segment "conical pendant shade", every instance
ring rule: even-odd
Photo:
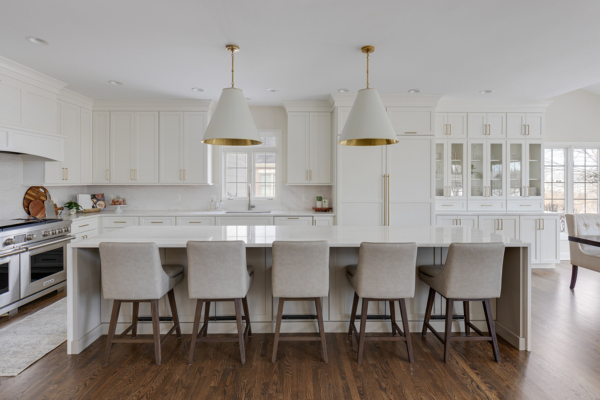
[[[216,145],[239,146],[258,145],[263,143],[241,89],[233,88],[224,88],[215,111],[206,130],[202,142],[207,144]]]
[[[359,91],[342,132],[340,141],[337,143],[341,145],[360,146],[367,146],[386,145],[398,143],[397,137],[379,94],[376,89],[367,88]]]

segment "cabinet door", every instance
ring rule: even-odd
[[[134,152],[135,156],[134,177],[134,182],[139,184],[150,183],[158,183],[158,133],[159,129],[158,124],[158,112],[135,112],[136,127]]]
[[[507,141],[507,147],[508,171],[507,175],[508,179],[507,185],[508,189],[507,196],[508,199],[517,199],[524,196],[526,192],[525,188],[526,184],[525,180],[526,174],[526,147],[524,141]]]
[[[447,138],[448,132],[448,114],[446,113],[436,113],[435,116],[435,136],[442,138]]]
[[[66,168],[65,173],[65,183],[73,184],[80,183],[81,154],[80,133],[81,128],[80,115],[80,107],[61,101],[58,102],[59,112],[59,134],[65,137],[64,144],[65,142],[64,160],[61,167]]]
[[[432,111],[426,108],[420,109],[408,109],[400,107],[388,107],[387,109],[388,115],[397,135],[401,137],[407,135],[434,135],[434,120]]]
[[[499,219],[500,224],[499,229],[495,232],[514,239],[519,239],[519,216],[504,216]]]
[[[506,138],[506,113],[487,113],[488,135],[489,138]]]
[[[559,217],[542,217],[541,220],[540,240],[541,244],[540,255],[540,263],[560,263],[560,236]]]
[[[287,159],[287,184],[305,184],[309,182],[309,140],[310,118],[310,113],[306,112],[300,113],[288,113],[288,135],[287,140],[288,144]]]
[[[473,228],[478,229],[478,217],[476,216],[460,215],[457,217],[458,221],[458,225],[460,226],[464,226]]]
[[[457,225],[457,216],[437,216],[436,219],[436,226],[453,226]]]
[[[492,233],[496,233],[496,230],[499,229],[501,223],[499,217],[497,216],[479,216],[479,220],[478,223],[479,229],[483,230],[485,232]]]
[[[477,139],[478,138],[487,138],[487,130],[486,126],[487,122],[487,117],[486,113],[468,113],[468,119],[467,117],[468,125],[468,137]]]
[[[313,225],[312,218],[313,217],[275,217],[274,220],[274,225],[282,225],[303,226],[309,226]]]
[[[469,164],[468,186],[469,188],[468,199],[476,199],[480,200],[487,196],[487,183],[485,180],[487,169],[485,166],[486,158],[486,141],[475,141],[469,140],[469,152],[468,154]]]
[[[467,139],[467,113],[447,113],[448,133],[448,139]]]
[[[3,75],[0,81],[0,121],[10,124],[19,124],[21,121],[21,91],[19,82]]]
[[[135,115],[133,112],[111,112],[110,118],[111,122],[110,133],[110,177],[111,183],[126,183],[131,184],[135,181],[133,179],[134,159]]]
[[[467,164],[467,145],[466,141],[458,141],[450,140],[448,143],[448,152],[447,156],[448,162],[447,177],[448,187],[447,197],[458,200],[466,199],[467,195],[466,191],[467,187],[467,174],[468,168],[466,168]]]
[[[527,139],[542,139],[544,135],[544,113],[527,113],[526,117],[527,133]]]
[[[202,143],[202,141],[207,124],[207,117],[206,113],[200,112],[184,112],[184,147],[183,149],[184,167],[183,175],[184,183],[195,184],[208,184],[212,183],[212,156],[211,146]]]
[[[544,151],[542,141],[526,141],[526,153],[527,167],[526,171],[527,181],[527,188],[525,195],[529,198],[539,200],[543,200],[543,169]]]
[[[92,153],[92,111],[82,108],[80,110],[80,120],[81,124],[80,135],[80,153],[81,157],[80,170],[80,184],[92,184],[92,162],[93,158]]]
[[[516,139],[521,138],[525,138],[527,134],[526,119],[526,113],[507,113],[507,138],[514,138]]]
[[[448,182],[447,173],[448,166],[446,161],[447,157],[447,147],[448,143],[446,140],[436,141],[435,160],[435,195],[437,198],[444,199],[449,197]]]
[[[184,147],[184,112],[160,112],[160,131],[159,136],[160,152],[160,166],[159,179],[161,183],[183,183],[183,164],[182,155]]]
[[[530,249],[531,255],[531,262],[538,264],[540,263],[540,233],[539,235],[540,218],[535,216],[521,216],[520,219],[519,236],[521,241],[525,242],[529,242],[531,245]]]
[[[334,217],[315,217],[317,216],[313,217],[313,225],[318,226],[333,226],[334,224]]]
[[[110,164],[110,112],[92,112],[92,119],[92,182],[95,184],[105,184],[110,182],[110,173],[109,175]]]
[[[489,141],[487,144],[487,171],[488,197],[492,199],[506,199],[505,182],[505,142],[493,141],[495,142]]]
[[[309,179],[311,184],[331,184],[331,113],[327,112],[310,112],[309,156],[310,160],[309,167]]]

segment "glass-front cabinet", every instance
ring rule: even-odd
[[[482,140],[469,140],[469,152],[468,163],[470,171],[468,175],[468,198],[476,200],[502,200],[506,198],[506,191],[505,176],[506,172],[505,151],[505,141]]]
[[[435,186],[436,198],[443,199],[465,200],[466,196],[467,168],[465,168],[467,156],[467,142],[463,140],[449,140],[447,141],[440,141],[436,143],[436,159]]]
[[[508,189],[507,196],[508,200],[523,200],[523,198],[528,198],[536,200],[542,199],[543,195],[543,183],[542,179],[543,163],[543,146],[541,141],[508,141],[507,155],[509,172],[507,182]]]

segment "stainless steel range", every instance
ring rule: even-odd
[[[66,246],[75,237],[70,235],[71,220],[49,219],[17,219],[13,220],[0,221],[0,315],[14,310],[26,303],[64,286],[66,282]]]

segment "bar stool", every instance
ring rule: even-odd
[[[161,366],[161,343],[175,330],[177,334],[177,338],[181,338],[181,332],[173,288],[184,279],[184,267],[180,265],[162,265],[157,243],[105,243],[99,244],[101,263],[101,273],[103,298],[114,300],[107,341],[105,361],[104,365],[108,364],[112,343],[154,343],[156,364]],[[150,302],[153,328],[153,339],[136,339],[139,307],[139,302]],[[168,297],[174,325],[162,339],[160,339],[159,314],[158,302],[166,293]],[[121,302],[133,302],[132,324],[115,338],[115,333]],[[130,330],[133,338],[123,338]]]
[[[279,341],[321,341],[324,362],[328,363],[321,297],[327,297],[329,293],[329,246],[327,241],[275,241],[272,245],[272,290],[274,298],[279,296],[278,311],[272,358],[272,363],[276,362],[277,353]],[[319,336],[290,336],[280,337],[280,331],[283,314],[284,301],[315,301],[319,332]]]
[[[444,362],[449,362],[451,341],[490,341],[496,362],[501,362],[490,302],[490,298],[499,298],[501,293],[502,273],[505,248],[504,243],[479,243],[475,244],[459,243],[454,243],[449,246],[446,262],[444,266],[434,265],[419,266],[419,278],[430,286],[422,334],[424,338],[428,328],[444,345]],[[446,298],[445,329],[445,339],[429,324],[436,292]],[[489,334],[488,337],[471,323],[469,305],[469,301],[482,301]],[[465,336],[452,336],[453,306],[457,301],[463,301],[464,306]],[[470,336],[470,329],[474,330],[480,336]]]
[[[239,342],[241,364],[245,364],[245,339],[252,336],[248,306],[246,297],[253,279],[253,267],[246,264],[246,250],[244,241],[188,241],[187,245],[188,267],[188,286],[190,298],[197,300],[189,357],[190,366],[193,361],[196,342]],[[238,333],[237,338],[228,337],[212,338],[208,336],[209,311],[211,302],[223,302],[225,301],[233,301],[235,306],[237,329]],[[203,303],[205,303],[204,325],[199,329]],[[246,320],[246,329],[242,330],[242,320]],[[244,316],[242,316],[242,306],[244,311]]]
[[[417,243],[369,243],[363,242],[360,247],[358,265],[350,265],[346,267],[348,280],[355,291],[348,334],[350,336],[354,334],[359,345],[358,352],[358,362],[362,363],[365,341],[375,341],[379,340],[394,341],[405,341],[409,360],[412,364],[414,361],[406,308],[405,299],[414,297],[415,290]],[[390,306],[392,337],[386,336],[366,336],[366,326],[369,301],[388,301]],[[362,298],[360,335],[355,326],[355,321],[359,298]],[[395,304],[398,300],[403,326],[403,332],[396,323]],[[397,332],[402,336],[396,336]]]

